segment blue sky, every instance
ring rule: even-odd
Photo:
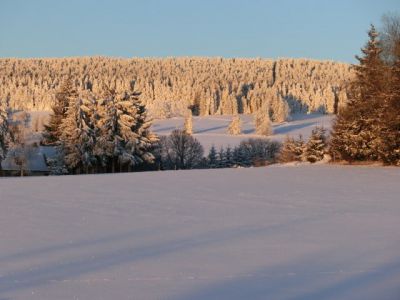
[[[171,0],[167,1],[155,0],[116,0],[112,1],[90,0],[0,0],[0,57],[55,57],[101,55],[122,57],[209,56],[236,57],[300,57],[337,60],[347,62],[355,62],[354,57],[366,40],[366,32],[371,22],[379,26],[381,15],[388,12],[400,12],[400,0],[282,0],[278,1],[256,0]]]

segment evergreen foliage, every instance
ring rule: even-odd
[[[142,92],[141,97],[153,118],[163,118],[186,115],[187,106],[191,106],[194,114],[207,115],[234,114],[238,113],[253,114],[264,104],[270,105],[271,121],[280,122],[287,116],[289,108],[292,113],[302,112],[324,111],[331,113],[335,111],[335,107],[346,104],[346,91],[344,83],[352,77],[349,65],[330,61],[320,61],[301,59],[238,59],[204,58],[174,58],[152,59],[145,58],[119,59],[103,57],[86,57],[82,58],[36,59],[0,59],[0,98],[4,99],[9,93],[10,97],[10,108],[28,110],[50,110],[52,106],[57,104],[56,95],[67,78],[71,78],[72,87],[77,91],[89,89],[97,99],[102,99],[103,84],[112,85],[119,91],[125,89],[132,78],[136,78],[136,88]]]
[[[82,92],[80,97],[76,99],[71,98],[66,115],[61,125],[61,138],[62,150],[65,155],[65,163],[70,170],[77,172],[105,172],[128,171],[145,163],[152,163],[154,159],[151,149],[157,140],[156,136],[150,132],[151,122],[147,119],[146,108],[139,99],[140,93],[134,90],[134,82],[132,82],[130,88],[122,92],[117,92],[113,89],[107,88],[104,93],[102,99],[97,100],[90,91]]]
[[[228,127],[228,133],[231,135],[237,135],[241,134],[242,128],[242,122],[239,115],[237,113],[233,118]]]
[[[268,136],[272,134],[272,126],[269,114],[269,110],[268,106],[264,105],[256,112],[255,117],[255,121],[254,119],[256,133],[259,135]]]
[[[76,99],[78,95],[76,90],[70,77],[68,77],[62,84],[59,89],[55,95],[55,104],[51,107],[52,111],[48,123],[44,126],[45,130],[43,134],[43,143],[49,145],[56,145],[60,140],[61,134],[60,127],[63,120],[66,116],[68,109],[69,103]]]
[[[225,164],[223,164],[223,167],[227,167],[228,168],[232,167],[234,163],[233,160],[233,155],[232,150],[230,146],[228,146],[224,152]]]
[[[190,135],[193,134],[193,122],[192,113],[190,109],[188,113],[188,114],[185,119],[184,125],[184,129],[186,133]]]
[[[227,168],[228,166],[228,162],[226,158],[226,155],[224,151],[223,147],[221,147],[217,154],[217,167],[220,168]]]
[[[268,164],[274,162],[280,148],[280,143],[272,141],[265,139],[249,139],[241,142],[239,146],[240,152],[244,153],[245,157],[244,161],[245,161],[244,165],[249,165],[260,166]]]
[[[95,105],[95,100],[89,95],[81,95],[76,99],[71,99],[69,103],[65,118],[63,120],[60,127],[61,131],[61,135],[60,138],[62,150],[65,156],[65,162],[68,168],[77,172],[78,173],[84,172],[89,173],[97,163],[94,151],[97,137],[94,123]]]
[[[312,130],[312,133],[308,141],[305,146],[304,155],[305,160],[309,162],[314,163],[323,159],[327,151],[327,142],[326,131],[327,130],[322,127],[316,127],[316,128]]]
[[[211,146],[207,159],[208,157],[208,164],[209,168],[217,168],[218,166],[218,160],[217,153],[216,149],[214,145],[212,145],[212,148]]]
[[[278,158],[279,162],[284,163],[297,161],[298,162],[302,161],[304,153],[305,145],[304,141],[301,135],[297,139],[287,136],[280,150]]]
[[[362,50],[363,56],[357,58],[361,64],[353,66],[355,73],[355,77],[351,84],[349,91],[349,103],[340,113],[334,124],[330,144],[330,152],[333,160],[358,161],[381,161],[387,164],[398,164],[400,139],[399,130],[399,120],[400,110],[398,102],[399,96],[399,85],[396,59],[392,65],[382,60],[382,51],[375,28],[371,25],[368,44]]]

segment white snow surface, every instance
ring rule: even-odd
[[[51,300],[76,299],[295,299],[343,299],[360,300],[377,299],[400,300],[400,169],[396,168],[318,165],[274,166],[260,168],[151,172],[109,175],[15,178],[0,178],[0,300],[29,299]]]
[[[213,144],[217,149],[229,146],[233,147],[239,144],[243,140],[250,138],[265,138],[279,141],[283,141],[288,136],[297,138],[301,134],[306,141],[311,134],[311,131],[317,126],[322,126],[330,131],[334,115],[312,114],[298,114],[292,116],[290,121],[286,122],[273,124],[273,135],[266,137],[255,134],[254,120],[252,115],[240,115],[242,122],[242,134],[236,136],[227,134],[227,130],[233,116],[226,115],[220,116],[193,117],[193,136],[200,141],[207,154]],[[152,130],[159,135],[169,135],[173,129],[184,129],[184,118],[178,117],[168,119],[154,120]]]

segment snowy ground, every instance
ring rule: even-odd
[[[236,136],[227,134],[227,128],[233,116],[219,116],[193,117],[193,127],[194,135],[201,143],[207,152],[213,144],[217,149],[223,146],[225,147],[229,145],[233,147],[240,143],[241,140],[252,138],[265,138],[255,134],[253,118],[251,115],[240,115],[243,122],[242,130],[243,134]],[[297,138],[299,134],[303,134],[303,138],[307,139],[310,135],[312,130],[317,126],[323,126],[327,129],[331,128],[333,117],[332,115],[312,114],[307,115],[302,114],[293,116],[291,121],[273,125],[274,134],[268,138],[279,141],[283,141],[287,135]],[[153,124],[152,130],[159,135],[166,135],[175,129],[183,129],[184,118],[172,118],[163,120],[155,120]]]
[[[0,178],[0,300],[29,299],[47,300],[80,299],[234,299],[343,299],[360,300],[377,299],[400,300],[400,169],[394,168],[319,165],[298,167],[274,166],[264,168],[203,170],[79,176],[25,178]]]

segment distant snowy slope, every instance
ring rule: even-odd
[[[193,125],[194,135],[202,144],[206,151],[213,145],[218,148],[222,146],[226,147],[229,145],[233,147],[245,139],[252,138],[265,138],[255,134],[253,118],[251,115],[240,115],[243,122],[242,131],[243,134],[236,136],[228,135],[227,130],[228,126],[233,116],[219,116],[193,117]],[[287,135],[297,137],[301,134],[306,140],[310,135],[312,130],[317,126],[323,126],[330,130],[334,115],[312,114],[298,114],[293,116],[291,121],[278,124],[274,124],[274,134],[266,138],[283,141]],[[175,129],[183,129],[184,118],[176,118],[161,120],[155,120],[151,129],[156,133],[160,135],[166,135]]]
[[[321,165],[299,167],[277,166],[261,168],[180,171],[78,176],[23,178],[0,178],[0,299],[62,300],[67,299],[271,299],[337,299],[362,300],[377,299],[400,300],[400,172],[399,168],[355,167]]]

